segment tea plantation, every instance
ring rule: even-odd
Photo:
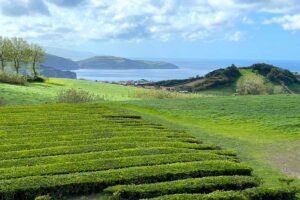
[[[14,107],[0,107],[0,200],[34,199],[41,195],[49,195],[53,199],[63,199],[68,196],[96,193],[102,193],[113,199],[224,199],[262,199],[293,199],[296,191],[292,188],[268,188],[262,187],[259,178],[252,176],[252,170],[247,164],[239,162],[234,152],[220,149],[217,145],[202,143],[189,133],[154,123],[123,109],[104,104],[88,103],[90,104],[56,104]]]

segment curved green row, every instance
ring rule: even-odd
[[[87,139],[87,138],[79,140],[61,141],[49,142],[46,136],[43,141],[35,143],[29,143],[23,142],[23,144],[12,144],[0,145],[0,152],[18,151],[27,150],[39,149],[51,147],[64,146],[86,145],[100,144],[104,145],[110,143],[131,143],[132,141],[137,142],[143,143],[144,142],[180,142],[195,143],[199,143],[196,139],[192,139],[180,138],[157,137],[133,137],[129,136],[128,137],[124,137],[102,138],[95,138]]]
[[[106,159],[100,158],[93,160],[88,160],[73,162],[68,163],[64,162],[54,164],[44,165],[18,167],[4,168],[0,169],[0,179],[18,178],[22,177],[31,176],[58,174],[73,173],[78,172],[97,171],[129,167],[138,166],[145,166],[165,164],[171,163],[182,162],[202,161],[209,160],[229,160],[234,161],[231,158],[214,154],[205,154],[201,153],[194,152],[196,153],[177,153],[165,155],[165,154],[128,157],[114,158]]]
[[[140,183],[147,183],[197,177],[210,176],[233,175],[250,175],[253,170],[246,165],[234,162],[213,160],[211,161],[190,162],[184,163],[178,163],[162,165],[135,167],[102,171],[75,173],[61,175],[43,176],[34,176],[15,179],[0,180],[0,199],[10,198],[19,199],[25,199],[29,196],[34,197],[42,193],[51,193],[57,195],[67,195],[98,192],[108,186],[119,184]]]
[[[106,151],[97,151],[84,153],[49,156],[29,158],[25,158],[5,160],[0,161],[0,168],[18,167],[27,166],[43,165],[59,163],[68,162],[74,162],[79,161],[92,160],[101,158],[104,159],[122,157],[134,156],[149,155],[165,154],[178,153],[186,153],[199,152],[198,150],[182,148],[162,147],[152,147],[148,148],[135,148],[118,150]],[[202,153],[205,154],[209,153],[211,152],[206,151]],[[210,153],[213,154],[219,155],[215,152]]]
[[[254,187],[259,185],[259,181],[252,177],[248,176],[217,176],[213,177],[208,177],[200,178],[186,179],[174,181],[155,183],[150,184],[130,185],[119,185],[110,187],[104,190],[106,192],[112,194],[114,198],[119,200],[123,199],[130,200],[155,197],[164,195],[180,193],[207,193],[212,192],[216,190],[242,190],[248,188]]]
[[[285,186],[272,188],[261,186],[262,187],[257,187],[248,189],[241,191],[217,191],[207,194],[180,194],[166,195],[154,198],[149,198],[146,200],[297,200],[296,195],[299,191],[299,189],[292,187]]]
[[[151,147],[147,148],[134,148],[117,150],[107,151],[102,151],[86,152],[75,154],[69,154],[49,156],[28,158],[13,159],[7,160],[0,160],[0,168],[4,168],[26,166],[45,165],[50,164],[66,162],[72,162],[88,160],[102,158],[102,159],[133,156],[150,155],[162,154],[181,153],[196,153],[194,152],[200,153],[204,155],[211,154],[219,155],[228,157],[231,159],[236,160],[236,155],[233,151],[219,150],[209,150],[201,151],[193,149],[182,148],[166,147]]]
[[[100,129],[96,128],[98,127],[93,128],[89,127],[89,128],[81,130],[70,130],[61,132],[56,130],[44,132],[42,132],[24,133],[21,129],[22,133],[23,134],[0,134],[1,140],[1,144],[5,143],[7,141],[9,142],[20,141],[21,139],[28,140],[42,139],[43,137],[52,138],[50,137],[57,138],[72,138],[72,136],[75,138],[82,138],[82,137],[90,135],[96,137],[108,138],[115,137],[138,136],[142,137],[153,136],[159,137],[159,136],[163,137],[186,138],[194,138],[194,137],[188,134],[171,132],[161,131],[150,131],[145,129],[143,130],[116,130],[112,131]]]
[[[130,143],[123,143],[93,144],[89,145],[89,144],[84,145],[68,146],[49,147],[49,148],[38,149],[18,151],[4,152],[0,154],[0,160],[15,159],[22,158],[26,158],[42,156],[57,155],[70,154],[87,152],[98,151],[109,151],[113,150],[133,148],[144,147],[168,147],[185,148],[203,150],[209,150],[218,149],[218,147],[214,145],[204,144],[189,143],[179,142],[134,142]]]

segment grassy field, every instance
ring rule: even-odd
[[[189,131],[206,142],[211,142],[219,145],[225,148],[235,148],[242,160],[248,162],[255,170],[255,174],[263,177],[266,184],[271,185],[276,185],[279,183],[278,179],[284,174],[300,179],[300,128],[299,124],[300,114],[300,95],[270,95],[268,96],[218,97],[210,97],[194,99],[178,100],[171,100],[139,101],[129,102],[125,106],[138,112],[150,116],[159,121],[163,121],[170,126],[175,127],[182,128]]]
[[[0,97],[6,105],[20,105],[31,104],[52,103],[57,101],[57,97],[59,92],[70,88],[87,91],[101,99],[108,101],[121,101],[130,100],[147,99],[178,98],[191,98],[198,97],[201,95],[193,94],[189,94],[173,93],[164,91],[156,90],[150,90],[129,86],[123,86],[114,84],[110,84],[92,81],[82,80],[64,79],[54,78],[50,78],[44,83],[29,83],[24,86],[15,85],[7,84],[0,83]]]
[[[13,199],[34,199],[37,195],[49,194],[56,199],[61,199],[69,195],[87,194],[104,191],[107,198],[120,199],[129,199],[152,198],[171,194],[192,193],[205,193],[220,190],[236,191],[238,195],[250,198],[254,195],[267,195],[271,196],[278,193],[285,195],[293,192],[289,190],[276,188],[276,192],[262,187],[258,177],[251,176],[252,170],[247,164],[238,162],[234,152],[226,150],[222,150],[214,144],[203,143],[187,132],[170,128],[160,124],[145,119],[116,105],[88,103],[89,104],[53,104],[18,107],[0,107],[0,133],[1,137],[0,146],[0,199],[6,200]],[[261,189],[264,194],[260,194]]]
[[[130,91],[132,93],[141,89],[133,87],[128,87],[117,85],[108,84],[91,81],[79,80],[67,79],[63,79],[49,78],[46,83],[29,83],[25,86],[12,85],[8,84],[4,84],[0,83],[0,88],[1,96],[7,104],[11,105],[28,104],[32,104],[52,102],[56,102],[57,94],[61,91],[70,88],[80,89],[88,91],[106,100],[118,101],[122,100],[126,100],[137,99],[129,96]]]

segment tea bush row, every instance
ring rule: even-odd
[[[185,163],[179,163],[159,165],[150,166],[134,167],[119,169],[113,169],[102,171],[74,173],[60,175],[42,176],[32,176],[14,179],[0,180],[0,199],[31,199],[40,194],[50,194],[58,196],[77,194],[83,194],[101,191],[108,186],[119,184],[146,183],[165,181],[188,178],[210,176],[233,175],[250,175],[253,170],[246,165],[239,163],[227,161],[212,160],[212,161],[189,162]]]
[[[71,154],[96,151],[104,151],[124,149],[132,148],[145,147],[167,147],[186,148],[202,150],[211,150],[218,149],[218,147],[214,145],[206,144],[185,143],[183,142],[136,142],[128,143],[121,143],[95,144],[90,145],[88,144],[84,145],[68,146],[63,146],[53,147],[38,149],[26,150],[16,151],[4,152],[0,154],[0,160],[15,159],[22,158],[26,158],[42,156],[58,155]]]
[[[296,200],[296,194],[300,191],[297,188],[284,186],[279,188],[280,187],[273,187],[275,188],[262,186],[261,187],[257,187],[248,189],[241,191],[218,191],[207,194],[179,194],[160,196],[162,197],[150,198],[146,200],[183,200],[181,199],[188,200]]]
[[[163,154],[155,155],[148,155],[129,157],[114,158],[106,159],[100,158],[92,160],[88,160],[72,162],[64,162],[53,164],[46,165],[26,166],[22,167],[0,168],[0,179],[19,178],[19,177],[32,176],[44,175],[59,174],[79,172],[96,171],[129,167],[138,166],[145,166],[165,164],[181,162],[201,161],[210,160],[228,160],[235,161],[229,157],[212,154],[204,154],[200,152],[196,152],[194,153],[182,153],[168,154],[167,156]]]
[[[113,186],[106,189],[104,191],[113,195],[114,198],[119,200],[122,199],[131,200],[143,198],[147,198],[160,196],[168,194],[185,193],[207,193],[212,192],[216,190],[242,190],[248,188],[255,187],[259,185],[259,181],[252,177],[248,176],[216,176],[214,177],[195,178],[173,181],[157,183],[136,185],[123,185]]]

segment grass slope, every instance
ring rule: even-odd
[[[283,93],[284,90],[282,86],[278,84],[275,84],[266,79],[264,76],[254,73],[252,70],[248,69],[239,69],[241,76],[238,80],[231,84],[224,85],[218,86],[201,91],[198,93],[205,95],[225,96],[229,96],[235,94],[237,90],[237,84],[245,79],[257,78],[263,80],[261,81],[265,83],[265,87],[270,91],[272,91],[272,93],[277,94]],[[298,93],[299,85],[295,85],[291,86],[291,88],[296,93]]]
[[[49,78],[46,83],[29,83],[25,86],[12,85],[0,83],[0,93],[5,102],[10,105],[29,104],[45,103],[50,102],[55,102],[57,97],[58,92],[69,88],[82,89],[104,98],[106,100],[110,100],[115,101],[137,99],[129,96],[130,93],[142,90],[134,87],[128,87],[117,85],[108,84],[91,81],[66,79]]]
[[[263,177],[266,184],[273,185],[279,184],[278,179],[283,173],[300,179],[300,159],[300,142],[300,128],[299,124],[300,112],[300,95],[272,95],[270,96],[254,96],[232,97],[211,97],[194,99],[178,100],[167,100],[141,101],[129,102],[126,106],[140,113],[147,114],[160,121],[165,120],[171,126],[181,128],[192,132],[204,141],[214,143],[226,148],[233,148],[237,149],[241,159],[249,163],[255,170],[255,174]]]
[[[198,186],[197,193],[212,192],[219,189],[240,191],[260,185],[259,181],[251,176],[252,170],[247,164],[238,162],[236,158],[231,152],[225,151],[212,144],[203,144],[192,135],[184,131],[173,129],[143,118],[121,108],[104,103],[100,104],[54,104],[17,107],[0,107],[0,135],[2,139],[0,146],[0,199],[6,200],[21,199],[33,199],[38,195],[49,194],[60,200],[66,195],[87,194],[101,191],[110,186],[130,184],[132,188],[130,198],[122,196],[122,199],[138,199],[138,196],[132,195],[136,189],[140,197],[147,198],[177,193],[194,193]],[[125,186],[117,186],[112,190],[118,193]],[[173,185],[171,190],[160,189]],[[145,192],[139,189],[145,187]],[[199,185],[193,187],[189,184]],[[158,190],[162,192],[152,193]],[[173,184],[177,180],[177,185]],[[111,195],[116,196],[115,192]]]
[[[201,95],[193,94],[186,94],[170,92],[158,90],[152,90],[140,88],[129,86],[125,86],[114,84],[103,83],[99,82],[83,80],[66,79],[54,78],[50,78],[44,83],[27,83],[26,86],[12,85],[10,84],[0,83],[0,99],[3,100],[5,105],[22,105],[31,104],[52,103],[57,101],[57,96],[59,92],[70,88],[84,90],[89,92],[97,96],[101,99],[108,101],[122,101],[131,100],[146,99],[179,98],[193,98],[198,97]]]

